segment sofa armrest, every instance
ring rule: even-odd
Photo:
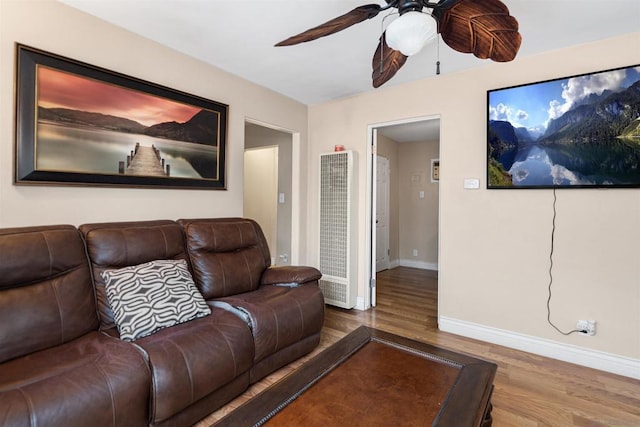
[[[306,266],[284,266],[280,267],[271,267],[264,271],[261,280],[261,285],[299,284],[305,283],[318,280],[322,277],[322,273],[315,268]]]

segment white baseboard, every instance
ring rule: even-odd
[[[404,259],[399,259],[401,260],[397,260],[397,266],[416,268],[421,269],[438,271],[438,263],[432,263],[420,261]]]
[[[441,331],[448,332],[479,340],[520,350],[539,355],[572,363],[633,378],[640,379],[640,360],[616,355],[599,351],[553,341],[477,324],[456,319],[439,316],[438,327]]]

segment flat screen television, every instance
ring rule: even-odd
[[[626,67],[487,91],[487,189],[522,188],[603,188],[640,187],[640,65]]]

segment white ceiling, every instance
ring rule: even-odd
[[[373,90],[371,83],[371,60],[379,39],[384,12],[376,17],[328,37],[290,47],[273,47],[275,43],[331,19],[365,3],[386,4],[383,0],[61,0],[62,2],[222,69],[309,105]],[[640,31],[640,0],[503,0],[519,23],[523,41],[519,57],[628,33]],[[382,87],[434,77],[438,43],[434,43],[415,56],[410,58],[396,76]],[[471,55],[458,53],[440,43],[441,72],[445,74],[486,64],[486,60],[478,60]]]

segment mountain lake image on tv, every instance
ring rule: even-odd
[[[487,188],[591,188],[640,187],[640,65],[615,69],[488,91],[487,98],[488,125],[487,130]]]

